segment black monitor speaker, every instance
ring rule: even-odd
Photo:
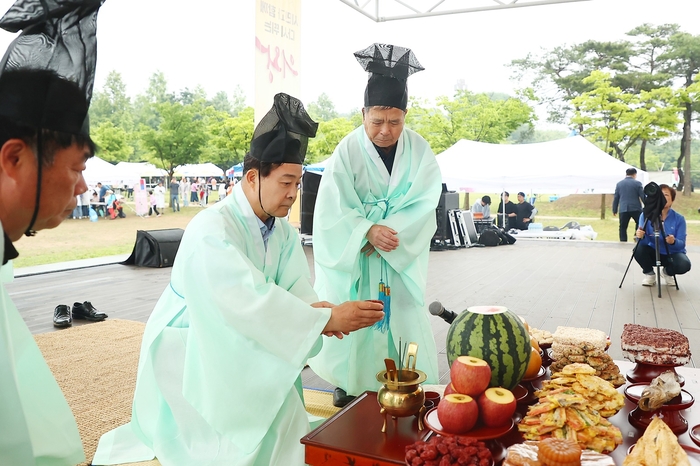
[[[313,234],[313,218],[316,200],[319,187],[322,176],[320,173],[308,171],[305,171],[302,177],[301,199],[300,212],[301,210],[300,229],[300,233],[311,235]]]
[[[182,229],[145,230],[137,230],[137,236],[133,251],[129,258],[121,264],[151,267],[172,267],[177,253],[184,230]]]

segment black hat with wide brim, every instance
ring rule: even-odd
[[[425,70],[410,49],[403,47],[386,44],[375,43],[363,50],[354,53],[357,60],[370,75],[365,91],[364,102],[365,107],[379,106],[394,107],[406,111],[408,101],[407,78],[414,73]]]
[[[272,107],[256,126],[250,148],[250,155],[264,163],[284,163],[303,164],[308,144],[308,137],[315,137],[318,126],[310,117],[299,100],[284,93],[278,93],[274,98],[274,102]]]

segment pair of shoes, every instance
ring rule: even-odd
[[[73,318],[78,319],[84,319],[90,321],[97,322],[105,320],[108,316],[104,313],[97,310],[94,307],[89,301],[86,301],[82,303],[74,303],[72,310]]]
[[[667,286],[676,286],[676,283],[675,276],[667,274],[665,268],[661,268],[661,276],[662,284],[666,285]]]
[[[336,407],[342,408],[355,399],[355,396],[351,396],[347,395],[346,391],[338,387],[334,389],[333,398],[333,405]]]
[[[159,217],[163,214],[157,214],[156,217]]]
[[[656,276],[653,272],[652,274],[644,274],[644,277],[642,281],[642,285],[644,286],[648,286],[650,287],[656,285]]]
[[[66,305],[59,305],[54,309],[53,323],[54,327],[60,328],[64,328],[72,326],[72,319],[70,307]]]

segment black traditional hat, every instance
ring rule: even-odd
[[[0,116],[26,126],[89,136],[88,110],[93,88],[96,59],[96,22],[98,10],[105,0],[18,0],[0,20],[0,27],[10,32],[23,31],[9,46],[0,64]]]
[[[250,149],[250,155],[262,162],[271,163],[284,163],[303,164],[307,148],[309,137],[315,137],[318,125],[310,117],[299,100],[284,93],[278,93],[274,98],[273,106],[268,113],[264,116],[255,129]]]
[[[88,111],[93,89],[96,60],[96,27],[97,13],[104,0],[17,0],[0,20],[0,28],[13,33],[23,31],[9,46],[0,64],[0,116],[17,124],[34,128],[50,130],[89,137]],[[36,201],[33,214],[25,234],[32,237],[35,233],[33,227],[39,212],[43,161],[42,146],[39,142],[37,153],[38,160]]]
[[[406,110],[408,101],[407,78],[414,73],[424,70],[410,49],[392,45],[376,43],[363,50],[354,53],[354,55],[363,68],[371,74],[365,92],[364,107],[379,106],[388,106]]]

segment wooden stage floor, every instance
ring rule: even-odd
[[[622,288],[618,288],[631,256],[633,243],[522,240],[511,246],[431,252],[426,302],[439,301],[448,309],[458,312],[471,305],[502,305],[525,317],[530,325],[553,332],[559,325],[596,328],[610,334],[613,343],[609,352],[614,359],[622,359],[619,340],[624,323],[631,323],[679,330],[689,338],[694,358],[689,366],[700,367],[700,272],[700,247],[690,247],[688,255],[695,268],[678,279],[680,290],[662,285],[661,298],[657,297],[657,287],[641,287],[642,275],[639,266],[633,260]],[[145,322],[169,279],[170,269],[141,268],[114,264],[21,277],[6,286],[22,316],[33,333],[56,331],[52,325],[53,308],[59,304],[72,305],[74,301],[91,301],[95,307],[114,318]],[[431,321],[439,353],[440,370],[443,382],[449,377],[444,348],[448,325],[436,316]],[[304,385],[311,388],[330,389],[329,385],[307,369],[303,373]],[[308,260],[312,263],[312,247],[304,247]],[[99,355],[99,342],[95,342],[95,352]],[[79,320],[73,325],[87,325]]]

